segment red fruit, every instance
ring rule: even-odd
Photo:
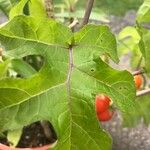
[[[143,82],[143,79],[142,75],[135,75],[134,77],[134,81],[135,83],[136,89],[140,89],[141,86]]]
[[[108,96],[102,95],[97,95],[96,98],[96,111],[97,113],[101,113],[107,110],[108,108],[109,110],[110,103],[111,101]]]
[[[107,121],[111,119],[113,114],[111,111],[107,110],[101,113],[97,114],[97,116],[100,122],[101,121]]]

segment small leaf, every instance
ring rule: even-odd
[[[23,15],[23,9],[25,5],[26,5],[29,0],[22,0],[12,8],[9,14],[9,18],[12,19],[16,16],[21,15]]]
[[[26,62],[22,60],[18,59],[15,59],[11,61],[11,64],[14,71],[15,71],[24,77],[29,77],[36,73],[37,73],[35,69],[30,65]]]
[[[10,131],[8,132],[7,137],[8,141],[11,142],[12,146],[11,144],[11,147],[15,147],[18,143],[20,139],[22,133],[22,129],[15,129],[17,130]]]
[[[9,15],[10,19],[14,18],[16,16],[25,14],[26,15],[28,15],[39,18],[42,17],[46,18],[47,16],[46,11],[44,6],[44,2],[43,2],[40,0],[21,0],[19,3],[12,8]],[[24,13],[25,10],[26,14]]]
[[[144,0],[144,1],[139,10],[138,11],[137,16],[137,20],[139,23],[143,23],[150,22],[150,1],[148,0]]]
[[[0,63],[0,79],[5,78],[7,74],[7,72],[10,62],[10,60],[7,60],[7,61]]]

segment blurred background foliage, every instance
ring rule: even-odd
[[[124,15],[126,11],[131,10],[138,10],[139,6],[142,4],[143,0],[95,0],[94,9],[104,11],[107,15],[112,14],[120,16],[120,15]],[[87,2],[87,0],[78,0],[77,5],[76,3],[76,7],[77,9],[81,9],[85,8],[85,6]],[[54,4],[60,4],[64,3],[65,0],[54,0]],[[72,0],[68,0],[66,1],[70,1]]]
[[[133,10],[137,10],[141,4],[142,4],[143,0],[95,0],[94,8],[93,9],[107,14],[108,15],[112,14],[115,15],[120,16],[125,14],[127,12],[125,11]],[[84,10],[85,6],[86,6],[87,0],[53,0],[53,2],[54,4],[57,12],[58,8],[65,9],[67,8],[66,5],[71,5],[77,9],[74,10]],[[16,3],[20,1],[21,0],[0,0],[0,9],[7,17],[8,15],[10,10]],[[45,0],[40,0],[43,1]]]

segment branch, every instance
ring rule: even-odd
[[[45,3],[45,7],[47,14],[48,17],[50,18],[54,18],[54,14],[53,5],[53,0],[45,0],[44,3]]]
[[[2,56],[3,49],[1,47],[0,50],[0,56]]]
[[[150,94],[150,88],[140,91],[137,92],[136,96],[139,96],[137,97],[142,96],[148,94]]]
[[[136,70],[139,70],[140,67],[142,62],[143,57],[141,57],[137,65]]]
[[[134,71],[132,74],[133,76],[142,74],[146,73],[142,70],[137,70],[139,71]]]
[[[94,0],[88,0],[87,5],[85,12],[84,17],[82,21],[80,28],[81,26],[81,28],[88,23],[89,19],[92,9],[94,2]]]
[[[68,27],[72,29],[73,28],[80,22],[76,19],[74,19],[74,20]]]

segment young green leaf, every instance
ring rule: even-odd
[[[45,17],[43,18],[47,17],[46,11],[44,6],[44,2],[41,0],[22,0],[16,4],[11,10],[9,14],[9,18],[11,19],[15,17],[15,16],[22,15],[28,15],[36,17]]]
[[[143,23],[150,22],[150,0],[144,0],[143,4],[141,6],[138,11],[137,16],[137,20],[139,23]]]
[[[0,62],[0,79],[5,78],[7,74],[7,70],[9,66],[10,62],[10,60],[6,60],[8,61],[2,62],[4,63]]]

